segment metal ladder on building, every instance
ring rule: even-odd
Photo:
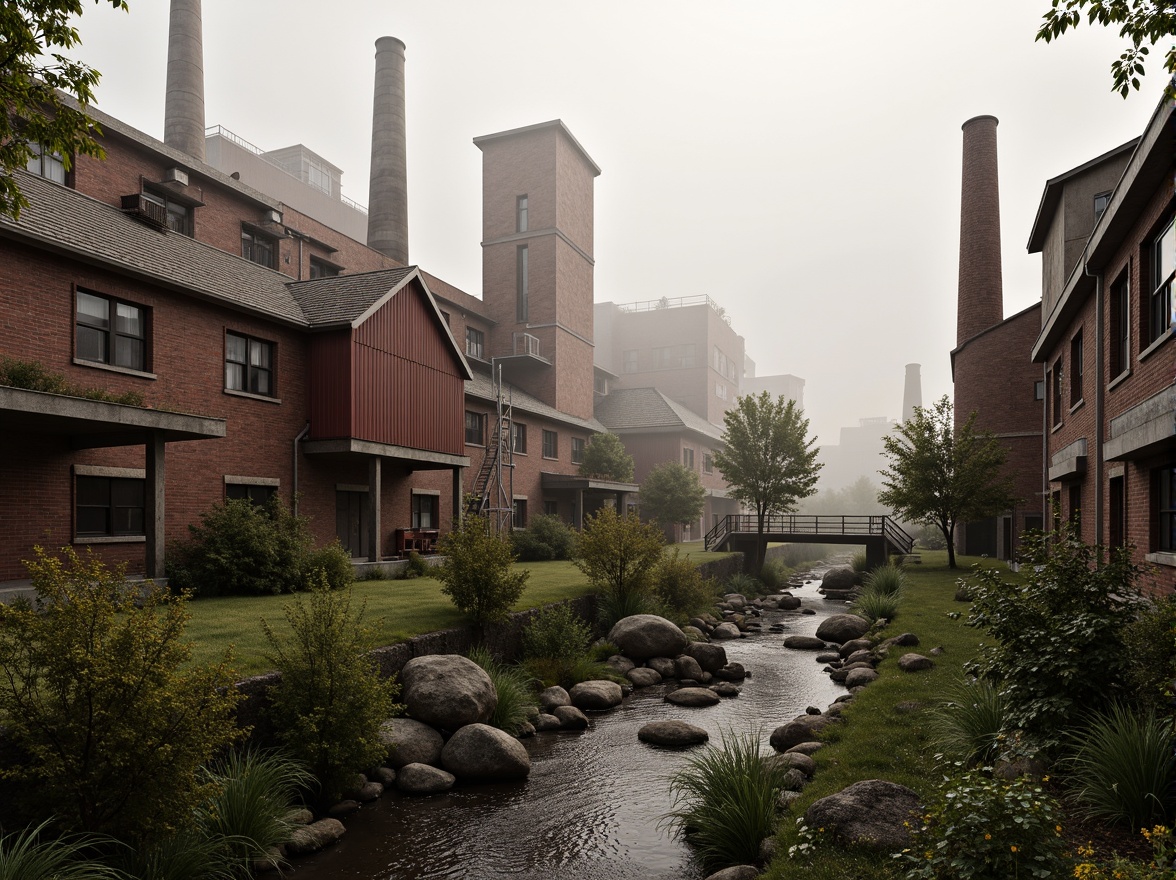
[[[513,527],[513,498],[510,490],[513,483],[513,460],[511,431],[513,407],[509,396],[504,402],[500,366],[494,380],[496,406],[495,423],[487,436],[487,443],[484,456],[467,503],[467,513],[487,517],[492,528],[497,532],[508,531]]]

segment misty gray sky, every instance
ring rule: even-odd
[[[1045,181],[1142,133],[1166,83],[1155,51],[1142,91],[1125,101],[1110,91],[1109,65],[1122,49],[1116,33],[1083,27],[1050,45],[1033,41],[1048,0],[840,0],[836,2],[611,0],[574,4],[549,0],[335,0],[203,0],[207,118],[267,151],[300,142],[343,169],[343,194],[366,204],[375,39],[388,34],[406,42],[410,254],[413,262],[476,296],[481,294],[481,156],[472,138],[560,117],[603,170],[595,185],[597,302],[708,294],[728,310],[761,374],[793,373],[806,379],[805,406],[820,444],[837,443],[839,429],[867,416],[900,416],[905,363],[922,363],[924,403],[951,391],[949,351],[954,346],[962,121],[981,113],[998,116],[1006,316],[1040,298],[1040,261],[1024,250]],[[97,107],[156,137],[162,137],[168,2],[132,0],[129,15],[86,3],[78,55],[103,73]]]

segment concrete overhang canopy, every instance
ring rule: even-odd
[[[1103,445],[1104,460],[1117,461],[1146,457],[1166,451],[1176,450],[1176,385],[1171,385],[1110,421],[1110,437]]]
[[[1076,479],[1082,477],[1087,471],[1087,443],[1085,438],[1080,438],[1057,452],[1051,458],[1048,476],[1049,482],[1058,482]]]
[[[637,493],[640,485],[599,478],[541,472],[541,484],[543,488],[557,490],[573,490],[623,492]]]
[[[94,448],[143,444],[153,437],[161,437],[166,442],[224,438],[226,434],[226,423],[224,419],[168,412],[107,402],[0,386],[0,429],[10,433],[66,435],[74,448]]]
[[[337,457],[341,458],[374,456],[391,459],[409,465],[412,470],[432,470],[470,467],[470,458],[465,456],[363,440],[355,438],[307,441],[301,444],[301,451],[309,455]]]

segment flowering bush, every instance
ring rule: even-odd
[[[1161,824],[1149,829],[1142,829],[1141,833],[1147,838],[1153,849],[1153,861],[1147,863],[1129,861],[1117,856],[1107,863],[1096,862],[1093,848],[1089,845],[1077,847],[1079,860],[1074,866],[1073,877],[1077,880],[1176,880],[1174,861],[1176,857],[1176,842],[1170,829]]]
[[[991,777],[988,767],[945,778],[938,796],[924,814],[922,824],[913,830],[911,847],[894,856],[908,867],[906,878],[913,880],[1006,880],[1010,878],[1059,878],[1068,875],[1068,860],[1064,850],[1056,802],[1036,782],[1024,777],[1009,781]]]

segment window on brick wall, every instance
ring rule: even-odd
[[[274,376],[274,343],[233,332],[226,332],[225,365],[225,386],[227,390],[272,397],[276,394]]]
[[[1165,229],[1151,241],[1148,264],[1150,268],[1150,292],[1148,306],[1148,333],[1147,340],[1149,344],[1161,338],[1173,323],[1173,299],[1172,292],[1174,269],[1176,265],[1176,228],[1173,221],[1169,221]]]
[[[1124,547],[1126,543],[1126,510],[1125,481],[1124,477],[1120,476],[1109,479],[1109,544],[1113,547]]]
[[[310,279],[314,279],[332,277],[337,277],[340,273],[340,267],[325,261],[319,258],[312,256],[309,260],[309,273]]]
[[[1083,400],[1083,375],[1084,371],[1083,352],[1083,334],[1081,330],[1071,339],[1070,354],[1070,406],[1073,407]]]
[[[525,529],[527,524],[527,503],[525,499],[513,499],[513,528]]]
[[[141,478],[130,478],[78,475],[76,479],[76,506],[75,515],[76,533],[78,537],[106,537],[141,536],[145,534],[145,480]]]
[[[439,528],[439,517],[438,513],[439,497],[434,495],[413,493],[411,499],[411,528],[434,529]]]
[[[32,141],[27,143],[33,154],[29,159],[26,165],[26,170],[30,173],[63,185],[66,185],[67,178],[64,157],[60,152],[45,150],[40,142]]]
[[[1068,520],[1077,527],[1081,519],[1082,497],[1081,484],[1075,483],[1070,485],[1068,492]]]
[[[529,216],[528,195],[519,195],[516,200],[516,232],[524,232],[528,231],[529,225]]]
[[[523,424],[512,422],[510,427],[512,451],[519,454],[527,454],[527,426]]]
[[[1157,550],[1168,552],[1176,551],[1176,463],[1172,463],[1153,472],[1152,501],[1152,513],[1156,531],[1154,538],[1154,545]]]
[[[529,251],[527,245],[517,247],[516,258],[516,321],[526,323],[529,319]]]
[[[484,445],[483,432],[484,418],[482,414],[466,410],[464,418],[464,438],[466,444],[477,445]]]
[[[154,191],[144,190],[141,195],[143,199],[164,209],[167,217],[167,225],[170,230],[190,237],[194,235],[193,208],[187,203],[177,199],[171,194],[161,191]]]
[[[242,257],[250,261],[272,269],[276,267],[277,242],[273,237],[249,227],[242,226],[241,237]]]
[[[694,455],[695,449],[687,447],[683,449],[683,466],[692,471],[694,467]]]
[[[1058,358],[1053,365],[1051,386],[1053,417],[1054,426],[1062,424],[1063,402],[1063,378],[1062,359]]]
[[[543,430],[542,435],[542,454],[544,458],[554,459],[558,457],[558,434],[554,431]]]
[[[241,499],[248,500],[255,505],[263,506],[277,494],[278,486],[273,484],[261,484],[234,482],[226,482],[225,489],[225,499]]]
[[[1110,376],[1116,377],[1128,370],[1130,365],[1130,297],[1128,272],[1124,271],[1123,275],[1111,285],[1110,308],[1109,355]]]
[[[703,452],[702,462],[703,472],[706,474],[713,474],[713,455],[709,452]]]
[[[542,501],[544,514],[550,516],[559,516],[559,506],[558,501],[551,499],[545,499]]]
[[[484,355],[485,339],[484,332],[476,328],[467,326],[466,331],[466,356],[484,360]]]
[[[79,290],[76,295],[76,357],[81,360],[141,371],[147,370],[147,310],[139,305]]]
[[[579,464],[583,462],[584,454],[586,443],[585,438],[575,437],[571,439],[571,462],[575,464]]]

